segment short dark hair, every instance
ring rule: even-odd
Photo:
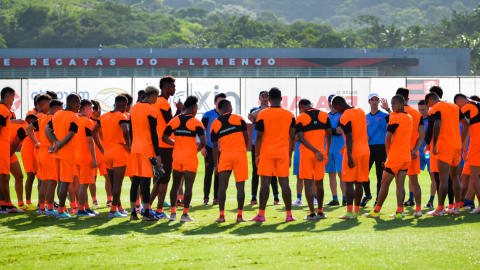
[[[91,101],[93,105],[92,107],[94,111],[99,111],[100,107],[100,106],[99,102],[95,100],[91,100]]]
[[[455,95],[454,98],[454,103],[456,102],[457,98],[461,98],[468,99],[468,98],[465,94],[459,93]]]
[[[43,101],[48,100],[46,101],[51,101],[52,99],[49,95],[45,94],[41,94],[41,95],[36,96],[36,103],[38,104]]]
[[[46,95],[49,95],[52,99],[53,100],[58,99],[58,96],[55,92],[48,90],[46,91]]]
[[[175,82],[175,79],[171,76],[165,76],[161,78],[159,84],[160,89],[164,90],[163,89],[164,85],[167,83],[171,83]]]
[[[220,94],[215,95],[214,101],[217,102],[217,99],[220,98],[226,99],[226,95],[223,93],[218,93]]]
[[[40,95],[41,94],[37,94],[36,96],[35,94],[34,101],[34,106],[37,106],[38,103],[37,100]]]
[[[128,104],[128,100],[126,96],[119,94],[121,95],[117,95],[115,98],[115,104],[119,103],[124,102]]]
[[[418,103],[419,106],[424,105],[425,106],[426,105],[425,100],[420,100]]]
[[[15,91],[12,87],[6,86],[8,87],[5,87],[1,90],[0,97],[1,98],[3,99],[6,95],[11,93],[15,93]]]
[[[269,90],[269,98],[273,100],[276,100],[281,98],[282,96],[281,91],[276,87],[274,87]]]
[[[426,104],[430,99],[434,98],[432,99],[438,99],[440,98],[435,92],[431,92],[429,93],[425,96],[425,100]]]
[[[67,104],[75,101],[76,100],[80,101],[79,102],[81,101],[81,97],[78,95],[74,93],[70,94],[69,94],[66,99],[66,102]]]
[[[470,95],[470,99],[475,101],[480,102],[480,97],[476,95],[472,95],[471,97]]]
[[[83,99],[82,101],[81,99],[80,108],[81,110],[84,106],[88,106],[89,105],[93,107],[93,103],[88,99]]]
[[[127,99],[127,105],[130,106],[133,104],[133,96],[127,93],[121,93],[123,94],[119,94],[125,96]]]
[[[55,100],[50,101],[49,106],[49,108],[52,108],[58,106],[63,106],[64,103],[61,101],[57,99],[53,99]]]
[[[430,92],[436,93],[439,98],[442,98],[443,96],[443,89],[439,86],[433,86],[429,89],[429,93]]]
[[[38,120],[38,116],[37,116],[34,114],[30,114],[26,116],[25,120],[31,120],[33,121]]]
[[[142,95],[146,95],[145,90],[139,90],[137,94],[138,96]]]
[[[221,109],[225,108],[229,103],[231,106],[231,102],[229,100],[225,99],[221,100],[220,100],[218,104],[218,108]]]
[[[311,101],[307,99],[301,99],[299,102],[298,106],[305,105],[303,106],[310,105],[311,105]]]
[[[186,109],[190,108],[198,103],[198,98],[195,96],[188,96],[184,104],[184,106]]]
[[[392,97],[392,101],[394,100],[400,103],[405,104],[405,99],[403,95],[396,95]]]
[[[396,94],[397,95],[401,95],[404,99],[404,101],[407,101],[409,97],[409,93],[410,91],[409,89],[404,87],[401,87],[397,89]]]
[[[331,102],[332,106],[338,104],[342,105],[347,104],[346,99],[342,96],[335,96],[332,100]]]

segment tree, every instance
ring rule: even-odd
[[[4,39],[2,34],[0,32],[0,49],[6,49],[7,47],[5,39]]]
[[[337,33],[329,33],[321,36],[317,43],[315,47],[320,48],[344,48],[344,42],[343,42],[341,34]]]
[[[181,8],[176,11],[174,15],[175,17],[183,19],[187,17],[192,18],[205,18],[208,12],[205,8],[197,7],[190,7],[186,8]]]

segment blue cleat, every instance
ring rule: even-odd
[[[129,215],[124,215],[122,214],[118,211],[117,211],[114,213],[109,212],[108,217],[109,218],[127,218],[128,216]]]
[[[46,210],[39,210],[38,212],[38,216],[46,216],[47,215]]]
[[[78,211],[77,213],[77,217],[92,217],[96,215],[92,214],[91,214],[87,212],[84,210],[82,211]]]
[[[170,217],[169,216],[165,214],[165,212],[160,213],[156,212],[154,216],[156,219],[170,219]]]
[[[60,214],[58,213],[57,212],[56,218],[59,219],[65,219],[63,218],[71,219],[76,218],[72,216],[66,212],[64,212]]]
[[[56,216],[58,214],[57,210],[47,210],[46,212],[46,216]]]
[[[86,212],[92,215],[92,213],[94,217],[95,216],[99,215],[99,212],[97,212],[91,209],[88,209],[84,211],[86,211]]]
[[[166,207],[171,207],[171,205],[167,202],[165,200],[163,206]]]

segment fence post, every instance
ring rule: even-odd
[[[20,108],[21,106],[20,114],[20,118],[21,116],[20,120],[23,116],[23,106],[24,108],[23,103],[23,79],[21,79],[20,82],[20,98],[21,102],[20,105],[21,103]]]
[[[242,113],[242,92],[241,88],[242,86],[241,82],[241,78],[239,78],[239,98],[240,104],[236,105],[239,107],[239,115],[243,114]]]
[[[186,95],[185,99],[186,101],[186,97],[190,96],[189,95],[189,85],[188,81],[189,77],[187,77],[186,80],[187,87],[186,91]]]
[[[76,94],[78,94],[78,77],[74,78],[76,79]]]
[[[295,79],[295,95],[294,99],[295,105],[295,117],[299,116],[298,115],[297,111],[299,110],[297,108],[298,104],[297,106],[298,102],[297,104],[298,91],[297,87],[298,81],[298,75]],[[287,105],[288,107],[288,104]]]
[[[353,77],[351,77],[351,88],[350,92],[351,98],[351,105],[354,106],[353,101]]]
[[[134,79],[132,76],[131,81],[131,93],[130,93],[133,97],[133,93],[134,89],[133,91],[134,87]]]

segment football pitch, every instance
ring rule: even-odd
[[[219,214],[218,206],[203,206],[203,182],[204,170],[203,157],[199,157],[200,164],[194,188],[190,214],[196,221],[188,223],[163,221],[153,222],[131,221],[127,219],[108,219],[103,177],[97,179],[97,197],[102,208],[96,210],[101,213],[98,217],[64,220],[57,220],[53,217],[38,217],[36,211],[28,211],[24,214],[0,215],[0,268],[42,269],[55,267],[72,269],[99,268],[122,269],[129,268],[178,269],[194,268],[198,269],[251,268],[310,269],[328,268],[337,269],[380,268],[409,269],[455,269],[480,267],[480,260],[477,248],[480,242],[480,216],[464,212],[459,216],[427,217],[423,208],[424,217],[413,218],[414,207],[405,208],[406,217],[400,221],[387,217],[396,210],[394,185],[392,185],[380,219],[368,219],[362,216],[373,208],[373,199],[365,208],[361,208],[359,220],[339,220],[338,217],[346,211],[346,207],[324,207],[329,219],[317,221],[305,221],[301,219],[310,213],[304,197],[304,206],[293,206],[293,214],[299,221],[285,223],[285,205],[277,206],[273,206],[273,195],[269,200],[264,223],[235,223],[237,209],[235,185],[230,184],[227,192],[226,215],[227,223],[219,224],[214,222]],[[422,205],[426,204],[430,195],[430,177],[423,171],[419,178],[422,189]],[[129,207],[130,180],[126,177],[122,191],[122,205]],[[254,217],[258,210],[258,205],[253,206],[245,205],[244,218],[248,219]],[[327,177],[324,184],[326,203],[332,199]],[[290,176],[290,185],[294,200],[296,192],[296,177]],[[246,204],[250,201],[251,180],[246,182]],[[377,188],[373,169],[370,175],[372,192]],[[12,201],[16,204],[13,176],[10,182]],[[36,181],[32,198],[37,203]]]

